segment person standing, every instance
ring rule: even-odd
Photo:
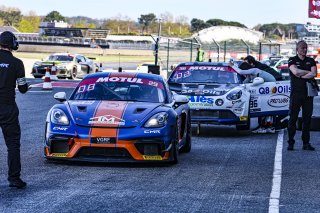
[[[197,52],[196,61],[199,62],[203,62],[204,60],[204,54],[205,54],[203,50],[199,47],[197,47]]]
[[[316,63],[314,59],[306,56],[307,52],[308,44],[304,41],[299,41],[296,45],[296,49],[297,55],[293,57],[289,58],[288,65],[290,71],[291,85],[290,101],[289,110],[288,133],[288,145],[287,150],[294,150],[294,146],[295,142],[294,138],[296,131],[296,124],[299,113],[301,107],[302,109],[302,132],[303,150],[310,150],[312,151],[316,149],[310,144],[310,128],[311,118],[313,111],[313,97],[308,97],[307,92],[307,88],[306,83],[309,79],[313,79],[316,75],[317,71]]]
[[[8,175],[9,187],[15,187],[20,189],[26,187],[26,183],[20,179],[21,168],[20,151],[20,143],[21,131],[19,121],[19,110],[15,101],[15,93],[16,83],[18,86],[18,90],[22,93],[26,93],[28,89],[28,83],[26,82],[25,75],[24,65],[22,61],[12,55],[12,51],[18,49],[19,45],[17,39],[13,33],[9,31],[5,31],[0,34],[0,126],[2,130],[8,153]]]

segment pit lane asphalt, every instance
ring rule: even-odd
[[[33,88],[29,93],[22,95],[17,93],[17,102],[20,109],[20,120],[22,132],[21,146],[22,168],[22,178],[28,183],[28,187],[23,190],[9,188],[6,179],[7,170],[6,161],[6,148],[1,134],[0,141],[0,212],[268,212],[270,194],[272,187],[274,160],[278,134],[255,134],[237,133],[234,127],[203,126],[200,137],[195,135],[195,125],[193,129],[193,146],[190,153],[180,155],[180,164],[170,166],[152,165],[76,163],[49,163],[43,157],[43,148],[44,126],[46,115],[51,106],[58,102],[53,99],[53,93],[60,91],[66,91],[69,95],[73,89],[56,89],[45,93],[39,89]],[[314,152],[301,150],[300,131],[297,132],[297,141],[296,150],[292,152],[286,152],[286,131],[284,131],[282,158],[282,172],[280,202],[280,212],[320,212],[319,184],[320,168],[319,157],[320,149],[319,132],[311,132],[312,144],[318,149]],[[320,114],[318,97],[315,104],[315,114]],[[38,81],[32,79],[33,84]]]

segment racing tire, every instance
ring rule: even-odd
[[[180,148],[181,152],[187,153],[191,151],[192,145],[192,134],[191,123],[190,116],[188,116],[189,118],[187,122],[186,133],[185,144],[181,149]]]
[[[236,130],[239,131],[246,131],[250,130],[250,118],[248,118],[248,120],[246,124],[242,125],[236,125]]]
[[[77,74],[77,68],[75,67],[71,70],[69,79],[75,80],[74,79],[76,78]]]
[[[179,138],[178,134],[178,130],[176,128],[175,133],[175,137],[173,141],[172,139],[172,146],[171,153],[172,159],[173,159],[171,163],[173,164],[177,164],[179,160],[178,158],[179,152],[179,146],[178,142]]]

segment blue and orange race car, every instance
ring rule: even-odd
[[[87,75],[75,89],[70,98],[66,101],[66,92],[56,93],[54,97],[62,103],[53,106],[48,113],[46,120],[44,151],[46,159],[57,159],[102,162],[127,162],[134,161],[143,162],[148,161],[177,163],[179,151],[190,152],[191,148],[191,127],[190,112],[187,97],[170,91],[166,82],[161,76],[157,75],[141,73],[112,73],[105,72]]]

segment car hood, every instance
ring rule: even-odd
[[[69,108],[74,121],[77,125],[89,127],[134,127],[140,124],[151,112],[162,104],[160,103],[135,102],[119,101],[82,101],[68,101]]]
[[[220,96],[225,94],[235,87],[239,86],[239,84],[193,84],[189,83],[187,84],[182,84],[181,87],[181,94],[186,95],[198,95],[207,96],[205,95],[212,96]]]

